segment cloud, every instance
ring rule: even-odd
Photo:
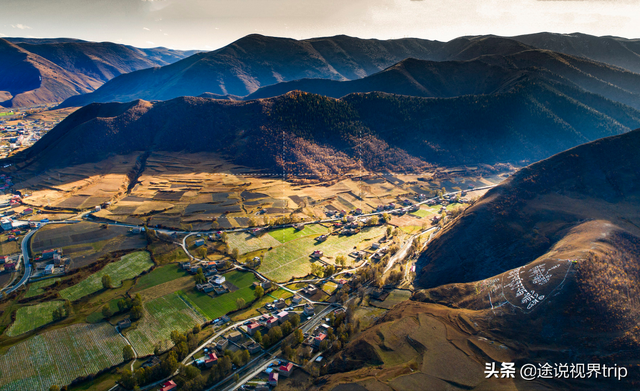
[[[0,37],[6,37],[8,36],[2,33],[0,33]]]
[[[143,30],[150,31],[150,29],[146,27],[143,27]]]
[[[13,25],[12,23],[11,27],[13,28],[17,28],[23,30],[27,29],[31,29],[32,28],[26,25],[20,24]]]
[[[146,41],[146,43],[151,45],[155,45],[155,43],[151,41]]]

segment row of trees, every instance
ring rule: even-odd
[[[137,293],[133,299],[127,297],[120,299],[117,303],[118,309],[117,313],[124,313],[129,312],[131,320],[135,321],[143,317],[144,311],[142,304],[142,297]],[[102,307],[102,314],[105,319],[111,318],[115,314],[111,309],[108,303]]]

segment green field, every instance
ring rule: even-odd
[[[329,232],[329,230],[321,225],[317,224],[312,224],[310,225],[306,225],[303,230],[298,231],[291,227],[290,228],[286,228],[274,230],[269,232],[269,236],[270,235],[277,240],[282,243],[284,243],[304,237],[314,235],[314,237],[324,234]]]
[[[102,305],[97,309],[86,317],[86,323],[96,323],[101,322],[104,318],[102,311]],[[113,314],[117,313],[120,310],[117,304],[122,298],[117,298],[109,301],[109,307]]]
[[[151,272],[143,276],[138,279],[134,288],[134,291],[139,291],[159,285],[166,282],[171,281],[177,278],[183,277],[188,275],[187,271],[182,270],[178,264],[169,264],[169,265],[158,267]]]
[[[404,301],[409,300],[411,296],[411,292],[406,290],[402,290],[394,289],[389,295],[386,299],[382,302],[375,300],[370,301],[371,305],[377,307],[385,309],[390,309],[394,306]]]
[[[258,281],[253,273],[232,271],[232,272],[224,274],[226,280],[239,288],[237,291],[226,293],[219,296],[210,297],[206,294],[193,290],[182,293],[192,305],[196,306],[199,310],[207,316],[208,320],[212,320],[224,315],[229,312],[237,309],[235,301],[239,298],[243,298],[247,304],[254,299],[254,290],[252,286],[253,282]]]
[[[52,313],[54,309],[62,307],[63,303],[62,301],[51,301],[35,305],[19,308],[16,313],[16,320],[8,330],[6,334],[11,337],[25,333],[52,322],[53,320]]]
[[[30,284],[28,289],[24,297],[24,298],[28,298],[36,296],[44,293],[45,291],[43,288],[53,285],[56,282],[62,280],[59,278],[50,278],[44,280],[38,281]]]
[[[14,115],[14,113],[12,112],[0,112],[0,116],[7,116]]]
[[[255,237],[247,233],[228,233],[227,243],[230,249],[234,249],[237,248],[240,254],[244,254],[256,251],[262,249],[266,249],[272,247],[279,246],[281,243],[269,234],[265,234],[260,237]]]
[[[331,262],[330,258],[334,258],[339,255],[347,255],[352,252],[354,247],[364,241],[369,241],[373,238],[379,237],[383,235],[386,228],[384,226],[366,227],[359,234],[348,237],[344,236],[337,237],[332,235],[327,241],[318,244],[313,237],[306,237],[288,242],[273,249],[266,253],[262,264],[259,271],[269,278],[278,281],[286,281],[293,277],[302,277],[310,273],[312,260],[309,255],[315,250],[320,250],[324,252],[324,260]]]
[[[0,356],[0,391],[47,391],[51,385],[65,386],[78,377],[92,374],[122,362],[122,349],[125,343],[122,337],[118,335],[113,326],[103,322],[96,325],[78,324],[37,335],[10,348],[5,355]]]
[[[280,288],[263,296],[263,297],[256,301],[248,308],[240,312],[235,313],[231,320],[235,321],[239,321],[243,320],[260,315],[257,309],[264,307],[265,304],[270,303],[275,300],[282,298],[286,299],[292,297],[293,295],[292,293]]]
[[[433,214],[433,210],[430,208],[429,210],[421,209],[417,210],[419,211],[412,212],[409,214],[416,216],[423,217],[423,218],[432,214]]]
[[[101,280],[103,276],[108,274],[111,278],[114,287],[120,286],[123,280],[132,279],[142,272],[151,268],[154,264],[151,260],[149,253],[145,251],[136,252],[123,256],[121,260],[107,265],[103,269],[77,284],[60,291],[60,296],[66,299],[73,301],[77,300],[85,296],[99,291],[103,289]]]
[[[201,324],[205,322],[206,318],[199,310],[195,308],[177,293],[173,293],[144,303],[145,313],[144,317],[139,321],[136,328],[127,331],[126,334],[140,356],[153,354],[154,348],[156,343],[161,343],[163,351],[171,347],[171,343],[169,339],[171,331],[176,330],[183,332],[190,329],[197,324]]]

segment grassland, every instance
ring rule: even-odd
[[[314,235],[314,237],[327,233],[329,230],[321,225],[317,224],[310,225],[306,225],[304,229],[300,230],[295,230],[297,229],[291,227],[274,230],[269,232],[269,235],[277,240],[282,243],[286,243],[303,237]]]
[[[191,328],[197,324],[201,324],[206,321],[206,317],[199,310],[195,308],[177,293],[172,293],[150,301],[144,304],[145,314],[134,329],[128,330],[126,334],[138,353],[141,355],[152,355],[156,344],[160,344],[162,349],[165,350],[171,347],[169,339],[171,331],[176,330],[183,332]]]
[[[96,325],[78,324],[37,335],[10,348],[5,355],[0,356],[0,391],[21,391],[48,390],[51,385],[61,385],[68,384],[77,377],[89,375],[122,362],[122,349],[125,343],[112,326],[104,322]]]
[[[30,298],[44,293],[45,292],[44,288],[48,287],[61,280],[60,278],[50,278],[43,280],[39,281],[29,284],[29,288],[23,298]]]
[[[19,308],[16,313],[16,319],[12,326],[7,330],[7,336],[13,337],[33,330],[52,322],[53,320],[52,314],[55,309],[62,307],[63,303],[62,301],[52,301],[43,303]]]
[[[262,235],[261,237],[255,237],[246,233],[230,233],[228,236],[227,243],[231,249],[237,248],[240,254],[244,254],[256,251],[262,249],[266,249],[280,245],[282,243],[269,234]]]
[[[178,278],[188,276],[188,273],[181,269],[178,264],[171,264],[155,268],[152,272],[151,272],[139,278],[134,288],[134,291],[140,291],[165,283]]]
[[[381,308],[386,309],[390,309],[397,304],[410,299],[411,295],[411,292],[407,290],[396,290],[398,289],[392,291],[386,299],[382,302],[374,300],[370,301],[371,305]]]
[[[359,234],[348,237],[331,237],[326,241],[318,244],[313,237],[306,237],[288,242],[277,247],[266,253],[260,271],[266,276],[277,281],[286,281],[293,277],[302,277],[310,273],[311,269],[311,261],[310,254],[315,250],[320,250],[324,252],[325,256],[323,259],[329,262],[339,255],[346,255],[353,251],[354,247],[365,241],[369,241],[384,234],[385,226],[364,228]]]
[[[101,270],[79,283],[75,285],[60,291],[60,296],[66,299],[73,301],[77,300],[85,296],[103,289],[101,280],[104,275],[110,275],[114,287],[120,286],[123,280],[131,279],[153,266],[153,263],[148,252],[135,252],[125,256],[119,261],[107,265]]]
[[[427,209],[429,210],[421,209],[417,210],[419,211],[412,212],[409,214],[416,216],[424,218],[424,217],[428,216],[437,212],[438,211],[435,211],[431,208]]]
[[[190,290],[185,292],[181,292],[188,300],[193,305],[197,307],[202,313],[206,315],[209,320],[217,318],[224,315],[229,312],[237,309],[235,301],[239,298],[243,298],[247,304],[254,299],[254,290],[252,286],[253,282],[258,281],[253,273],[233,271],[224,275],[227,281],[236,286],[238,290],[220,295],[212,298],[206,294],[194,290]]]

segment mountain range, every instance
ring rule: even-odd
[[[497,69],[496,93],[483,95],[467,95],[449,98],[424,98],[378,93],[354,93],[338,99],[296,91],[272,98],[246,101],[237,101],[190,97],[183,97],[161,102],[136,101],[127,103],[90,104],[73,113],[32,147],[9,159],[18,167],[40,170],[101,160],[110,155],[131,153],[135,151],[218,152],[231,161],[259,170],[324,177],[339,175],[360,167],[379,172],[419,172],[433,165],[452,165],[486,163],[535,161],[579,144],[606,136],[624,133],[640,125],[640,111],[585,91],[544,73],[515,70],[509,75]],[[492,66],[479,64],[484,69]]]
[[[637,68],[620,66],[637,62],[636,44],[634,40],[617,39],[618,45],[627,49],[615,51],[615,56],[609,57],[608,45],[595,45],[590,43],[612,39],[588,36],[566,36],[546,33],[533,39],[529,36],[508,38],[492,36],[463,37],[447,42],[432,41],[412,38],[385,41],[341,36],[300,40],[250,35],[218,50],[198,54],[164,67],[133,72],[114,79],[93,93],[69,99],[63,106],[79,106],[94,102],[131,101],[136,99],[165,100],[181,96],[199,96],[205,93],[245,97],[266,86],[303,79],[324,79],[334,81],[346,81],[359,79],[376,74],[409,58],[428,61],[466,61],[478,59],[488,63],[514,68],[541,67],[589,87],[597,93],[607,92],[609,97],[617,97],[626,103],[637,100],[638,86],[633,73]],[[573,42],[573,46],[594,47],[590,50],[567,50],[563,55],[562,46],[549,43],[561,38]],[[273,96],[278,92],[303,88],[296,86],[285,87],[279,86],[271,93],[254,96]],[[624,84],[629,80],[634,80],[629,87]],[[555,47],[557,51],[549,50],[545,47]],[[315,85],[321,82],[303,81]]]
[[[193,52],[171,50],[163,48],[143,49],[111,43],[98,43],[69,39],[36,39],[0,38],[0,102],[0,106],[9,107],[18,107],[60,102],[73,95],[90,93],[107,81],[122,74],[146,68],[164,66],[193,54]]]

